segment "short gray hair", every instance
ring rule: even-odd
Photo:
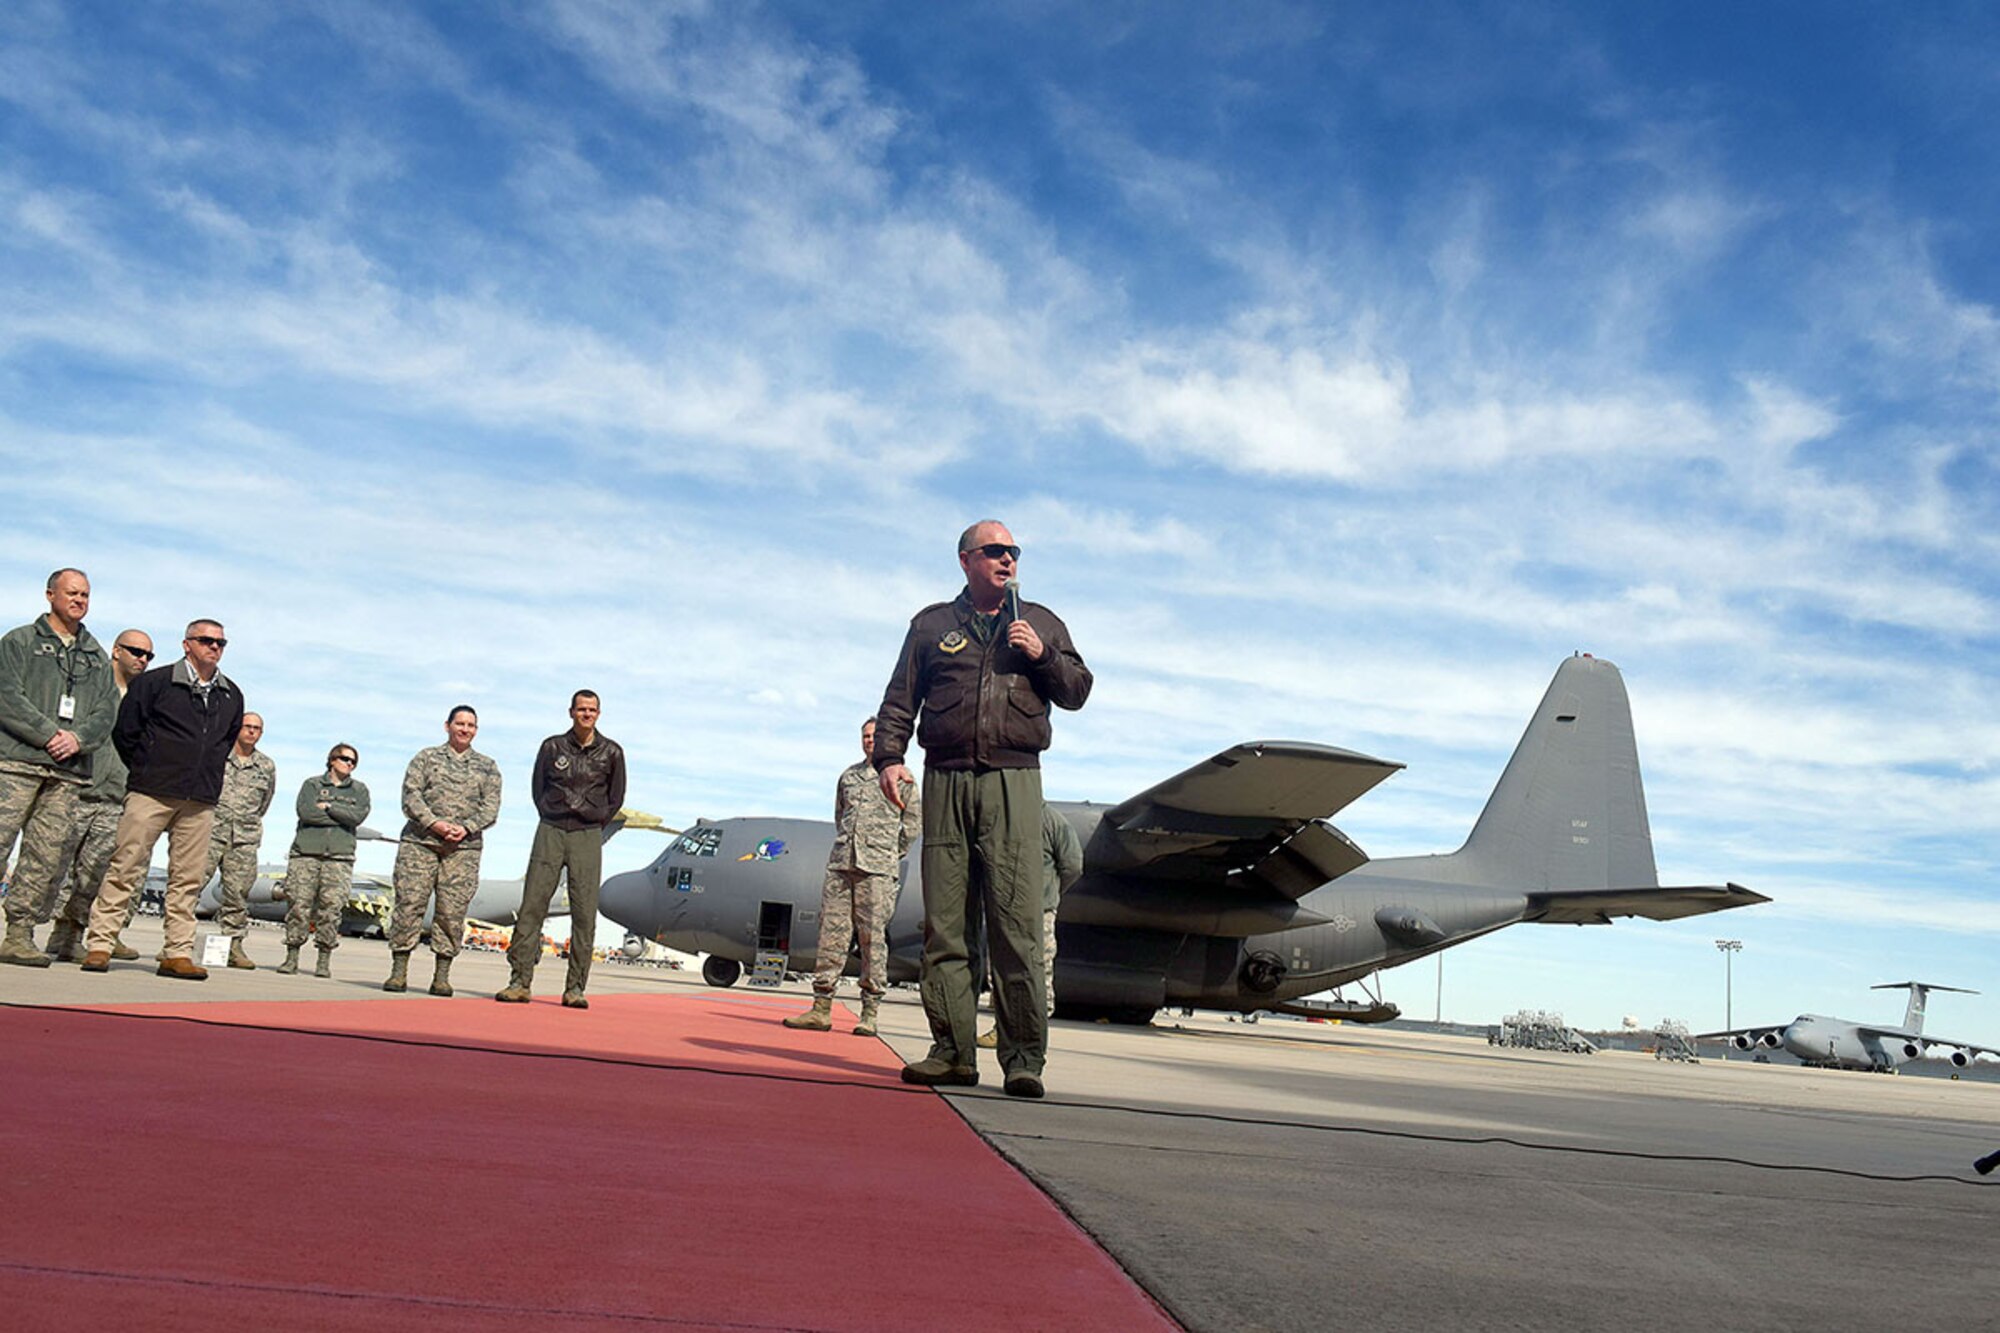
[[[982,544],[973,542],[974,536],[981,527],[990,526],[1006,527],[1000,520],[990,518],[977,521],[964,530],[958,540],[958,552],[963,553],[969,551]]]

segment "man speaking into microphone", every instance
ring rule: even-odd
[[[1015,577],[1021,550],[1003,524],[989,519],[972,525],[959,538],[958,557],[967,585],[953,601],[931,605],[914,616],[879,711],[873,760],[886,796],[900,807],[899,785],[911,779],[904,760],[912,735],[924,749],[922,874],[925,923],[921,992],[934,1040],[928,1057],[903,1068],[903,1081],[924,1085],[977,1084],[977,978],[970,960],[977,913],[984,911],[994,980],[998,1057],[1008,1095],[1040,1098],[1047,1040],[1042,951],[1042,797],[1038,757],[1051,741],[1049,705],[1078,710],[1088,698],[1093,679],[1060,619],[1043,605],[1020,601]]]

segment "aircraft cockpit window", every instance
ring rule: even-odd
[[[672,851],[688,856],[711,857],[716,856],[724,831],[719,827],[698,827],[682,833],[672,846]]]

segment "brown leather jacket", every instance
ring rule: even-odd
[[[930,605],[914,617],[878,713],[873,762],[878,771],[903,761],[913,733],[925,752],[925,768],[968,771],[1039,767],[1038,755],[1051,743],[1049,704],[1075,711],[1087,700],[1094,678],[1072,644],[1065,624],[1039,603],[1023,602],[1021,613],[1045,644],[1044,658],[1034,663],[1004,641],[1004,625],[994,624],[991,641],[983,641],[973,628],[980,618],[963,591],[953,602]]]

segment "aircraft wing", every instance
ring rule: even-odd
[[[1855,1029],[1860,1035],[1885,1040],[1915,1042],[1927,1051],[1931,1047],[1956,1049],[1965,1052],[1968,1058],[1979,1055],[1990,1055],[2000,1058],[2000,1049],[1945,1038],[1928,1032],[1914,1033],[1902,1026],[1876,1026],[1857,1024]]]
[[[1656,920],[1670,920],[1770,902],[1770,898],[1732,883],[1724,886],[1668,887],[1664,886],[1617,889],[1558,889],[1530,892],[1526,921],[1560,924],[1608,924],[1614,916],[1641,917]]]
[[[1091,840],[1085,860],[1091,870],[1138,876],[1222,881],[1239,872],[1291,900],[1366,862],[1366,853],[1324,821],[1403,766],[1343,749],[1301,742],[1262,741],[1240,743],[1154,786],[1108,811]]]
[[[1717,1031],[1695,1034],[1695,1040],[1729,1040],[1739,1037],[1746,1038],[1751,1045],[1774,1045],[1776,1041],[1765,1041],[1766,1038],[1776,1038],[1786,1030],[1787,1024],[1778,1024]]]

